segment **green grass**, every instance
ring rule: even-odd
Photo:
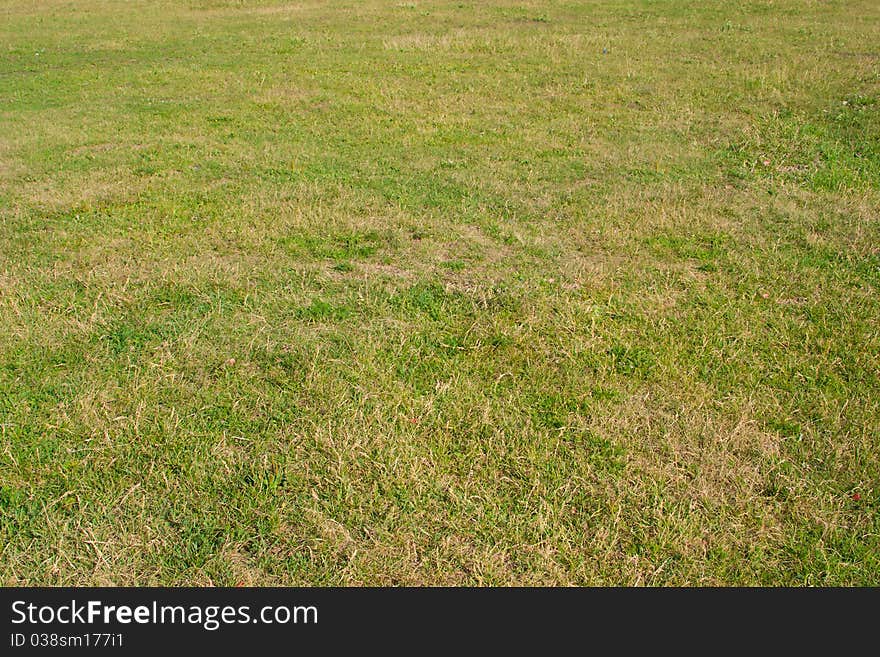
[[[709,584],[880,585],[880,6],[873,0],[760,0],[738,3],[677,0],[491,1],[57,0],[0,4],[0,584],[542,584]]]

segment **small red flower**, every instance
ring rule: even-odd
[[[859,493],[855,493],[852,495],[852,499],[857,502],[861,500],[861,496]]]

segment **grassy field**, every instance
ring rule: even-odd
[[[557,584],[880,584],[880,4],[874,0],[568,0],[344,0],[0,0],[0,584],[228,585]]]

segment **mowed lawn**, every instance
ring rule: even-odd
[[[0,0],[0,584],[244,585],[880,584],[880,5],[874,0],[458,0]]]

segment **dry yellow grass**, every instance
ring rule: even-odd
[[[880,90],[880,16],[875,2],[544,2],[292,2],[250,1],[23,3],[0,0],[0,100],[0,581],[7,584],[381,585],[496,584],[879,584],[880,250]]]

